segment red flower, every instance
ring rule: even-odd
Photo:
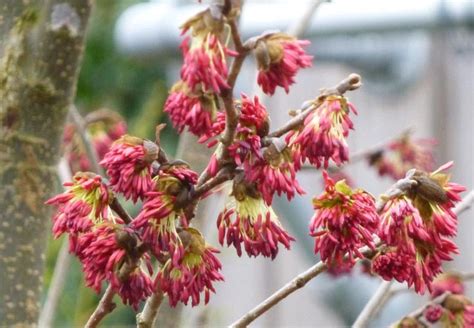
[[[217,36],[211,33],[202,36],[198,35],[193,36],[190,48],[189,44],[190,38],[185,38],[181,45],[184,57],[184,62],[181,71],[181,79],[189,86],[191,90],[199,89],[205,92],[211,92],[220,93],[223,89],[228,89],[227,78],[228,71],[226,63],[226,56],[235,56],[236,53],[222,45]]]
[[[181,133],[187,125],[190,132],[198,136],[208,133],[211,128],[217,112],[217,108],[213,94],[207,94],[200,92],[191,92],[184,82],[180,81],[174,85],[168,98],[164,106],[164,111],[168,113],[172,122],[174,127]]]
[[[153,294],[154,290],[154,285],[148,273],[144,272],[141,268],[137,267],[136,269],[132,271],[126,279],[122,281],[116,279],[111,282],[112,287],[117,294],[121,297],[123,304],[129,305],[136,311],[138,311],[139,303],[145,300]]]
[[[292,199],[296,193],[301,195],[305,193],[296,179],[296,172],[295,165],[292,160],[291,151],[287,146],[283,151],[279,152],[272,144],[267,150],[263,152],[263,158],[254,156],[249,158],[244,164],[244,170],[247,180],[255,183],[263,198],[268,205],[271,205],[274,193],[277,193],[280,197],[283,192],[287,195],[288,200]]]
[[[379,217],[376,211],[373,197],[369,194],[361,190],[353,190],[342,180],[336,183],[328,176],[327,172],[322,172],[326,183],[325,192],[318,197],[313,199],[315,213],[311,220],[310,228],[311,234],[315,239],[315,253],[320,253],[322,260],[329,264],[335,263],[342,265],[344,255],[349,254],[349,261],[353,264],[355,263],[354,256],[364,258],[358,249],[363,246],[366,245],[374,249],[375,247],[372,235],[377,231],[379,221]]]
[[[100,176],[90,173],[77,172],[73,178],[73,182],[64,183],[64,187],[69,188],[65,192],[54,197],[48,200],[45,204],[57,206],[57,211],[53,217],[53,233],[55,238],[66,232],[74,235],[89,231],[94,225],[110,219],[110,210],[108,205],[111,201],[111,195],[107,187]]]
[[[287,142],[290,147],[294,147],[294,160],[298,163],[302,163],[306,160],[318,167],[322,166],[327,167],[330,159],[334,161],[336,165],[340,165],[349,159],[349,152],[346,140],[350,129],[353,129],[353,124],[349,116],[350,109],[355,114],[357,114],[355,107],[351,104],[343,96],[328,96],[321,106],[311,112],[306,118],[303,125],[299,130],[290,132],[287,136]]]
[[[442,316],[444,312],[444,308],[440,305],[438,304],[434,304],[436,305],[432,305],[428,306],[424,312],[424,315],[427,320],[431,323],[434,323],[438,321]]]
[[[243,198],[235,199],[232,204],[219,214],[217,224],[219,231],[219,241],[222,246],[225,239],[228,246],[233,244],[236,249],[239,256],[242,254],[241,245],[243,242],[245,250],[249,256],[257,256],[261,254],[265,257],[275,258],[278,252],[279,242],[288,249],[290,249],[290,242],[295,240],[283,228],[272,208],[267,205],[262,198],[255,198],[248,196],[244,196]]]
[[[275,33],[260,41],[255,52],[259,70],[257,81],[264,93],[273,95],[277,86],[283,87],[288,94],[289,88],[295,82],[294,78],[300,69],[312,66],[312,56],[307,55],[303,48],[311,43],[306,40],[298,40],[288,35],[281,33]]]
[[[389,143],[383,151],[376,153],[369,157],[369,163],[377,168],[379,175],[383,176],[387,175],[396,180],[403,178],[408,170],[415,168],[425,171],[429,171],[433,169],[434,162],[433,153],[433,148],[436,143],[436,141],[432,139],[412,139],[408,133],[399,138]]]
[[[149,245],[156,256],[160,256],[161,251],[168,252],[172,255],[175,262],[179,260],[184,252],[183,245],[178,235],[177,225],[180,221],[182,225],[187,225],[187,221],[183,209],[175,207],[178,196],[184,190],[189,190],[190,186],[195,184],[197,180],[197,174],[184,165],[173,165],[161,171],[153,180],[155,184],[154,190],[146,193],[142,211],[132,223],[132,227],[141,231],[142,240]]]
[[[178,262],[169,260],[164,264],[157,276],[155,282],[163,291],[167,293],[170,305],[174,307],[179,302],[183,302],[186,306],[190,298],[193,306],[200,304],[201,293],[204,292],[204,301],[206,305],[209,300],[211,291],[215,293],[213,285],[213,281],[224,281],[223,277],[220,273],[221,267],[220,261],[215,257],[214,253],[218,253],[218,250],[206,244],[200,233],[196,229],[189,228],[185,230],[188,234],[191,243],[186,247],[186,251]]]
[[[93,288],[98,294],[101,289],[102,281],[109,281],[114,291],[118,293],[124,303],[130,305],[137,311],[139,303],[151,295],[153,291],[153,285],[149,275],[137,266],[127,278],[120,278],[120,270],[127,258],[126,250],[118,243],[116,232],[121,231],[128,233],[134,233],[130,228],[125,228],[109,224],[104,224],[91,231],[86,233],[79,237],[76,253],[83,266],[84,275],[85,275],[86,286]],[[149,271],[151,265],[148,263]]]
[[[423,220],[417,210],[406,197],[402,196],[402,197],[390,200],[386,203],[381,215],[381,222],[379,236],[387,245],[398,246],[409,249],[411,253],[416,252],[415,240],[419,240],[431,242],[431,236],[424,225]]]
[[[153,185],[151,175],[151,163],[157,158],[158,152],[158,146],[151,141],[145,140],[127,135],[125,135],[113,143],[112,147],[100,163],[105,168],[110,179],[110,184],[114,191],[122,193],[126,199],[131,199],[135,202],[139,199],[143,199],[146,192],[150,191]]]

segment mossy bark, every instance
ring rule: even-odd
[[[31,0],[27,1],[5,0],[0,6],[0,206],[0,326],[35,326],[38,320],[41,292],[45,248],[50,224],[50,210],[43,203],[58,190],[56,167],[59,156],[59,144],[67,112],[75,94],[80,61],[82,57],[85,31],[90,13],[91,2],[87,0]]]

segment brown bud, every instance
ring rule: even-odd
[[[129,254],[133,253],[134,252],[137,245],[137,240],[135,236],[134,236],[130,233],[123,230],[117,230],[115,233],[115,238],[119,247],[123,249]]]
[[[269,69],[271,62],[270,54],[269,53],[266,42],[262,40],[262,41],[257,42],[257,45],[254,50],[254,54],[256,59],[258,69],[261,70],[265,71]]]
[[[412,179],[418,182],[417,186],[415,188],[416,195],[421,197],[430,202],[445,203],[448,199],[446,193],[440,184],[434,180],[430,178],[430,177],[427,173],[423,172],[417,170]]]
[[[444,301],[443,306],[450,311],[454,313],[463,311],[465,310],[465,306],[469,304],[469,301],[465,296],[461,295],[448,295]]]

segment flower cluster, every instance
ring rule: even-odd
[[[212,15],[211,10],[206,10],[196,15],[183,24],[182,29],[183,34],[189,31],[191,35],[184,39],[181,46],[184,58],[184,62],[180,74],[182,79],[174,85],[166,102],[164,111],[168,113],[175,128],[181,133],[186,126],[192,134],[200,136],[208,132],[216,117],[218,106],[216,96],[229,87],[227,81],[228,70],[225,56],[235,56],[234,52],[221,43],[224,27],[223,20]]]
[[[119,192],[123,194],[126,199],[131,199],[135,202],[139,199],[143,199],[146,193],[152,188],[151,165],[153,161],[157,159],[159,149],[157,145],[150,141],[128,135],[124,135],[113,143],[110,150],[100,163],[105,168],[110,180],[110,184],[115,192]]]
[[[442,262],[452,260],[452,254],[457,253],[457,247],[448,237],[455,236],[457,229],[457,218],[452,209],[455,203],[460,200],[459,193],[465,189],[457,184],[449,183],[449,177],[441,171],[451,167],[451,162],[432,173],[416,172],[413,178],[418,182],[415,190],[397,198],[388,201],[383,209],[379,234],[380,239],[387,245],[373,260],[372,269],[383,278],[387,280],[395,279],[400,282],[406,282],[410,286],[414,285],[416,292],[423,293],[427,287],[432,292],[431,284],[436,275],[442,271]]]
[[[122,117],[116,113],[106,110],[101,110],[90,113],[85,119],[87,126],[87,132],[91,138],[91,142],[98,156],[99,160],[103,159],[111,144],[121,136],[126,133],[127,127]],[[63,136],[64,154],[67,159],[72,172],[83,171],[87,171],[91,170],[91,165],[89,161],[85,147],[80,137],[76,132],[76,128],[74,124],[67,124],[65,128]]]
[[[187,244],[182,257],[177,261],[169,259],[163,266],[158,274],[155,282],[168,296],[170,305],[174,307],[179,301],[187,305],[190,298],[193,306],[200,304],[200,294],[204,291],[204,301],[206,305],[209,300],[211,291],[215,293],[213,285],[213,281],[223,281],[223,277],[219,272],[221,269],[221,264],[214,254],[219,252],[216,249],[208,245],[200,233],[196,229],[188,228],[180,233],[180,237]]]
[[[339,265],[341,266],[345,264],[344,256],[347,254],[349,263],[354,265],[355,261],[355,257],[363,258],[363,255],[359,252],[359,248],[365,245],[373,249],[375,248],[373,238],[373,234],[377,231],[380,219],[376,211],[374,200],[371,195],[359,189],[353,191],[342,179],[336,183],[328,176],[327,172],[322,172],[326,183],[325,190],[319,197],[313,199],[315,213],[311,220],[310,227],[311,234],[315,239],[315,253],[320,253],[322,261],[330,265]]]
[[[236,249],[239,256],[242,254],[242,242],[246,253],[250,256],[257,256],[261,254],[265,257],[275,258],[279,249],[279,243],[289,249],[290,247],[290,242],[295,240],[283,228],[272,208],[266,204],[257,191],[248,186],[244,183],[234,183],[232,202],[220,213],[217,221],[217,225],[219,230],[219,241],[222,246],[226,242],[228,246],[233,245]]]
[[[283,33],[273,33],[260,40],[254,52],[257,60],[258,72],[257,82],[265,94],[273,95],[278,86],[282,87],[288,94],[290,85],[295,83],[294,77],[300,69],[312,66],[312,61],[313,57],[307,54],[304,49],[310,42],[306,40],[298,40],[293,37]]]
[[[106,221],[113,220],[109,206],[112,196],[107,186],[102,180],[100,176],[87,172],[78,172],[73,176],[73,181],[64,183],[64,187],[68,189],[63,193],[55,196],[47,201],[46,204],[56,206],[57,210],[53,217],[53,226],[52,230],[55,238],[57,238],[64,233],[68,233],[71,241],[70,246],[73,249],[78,235],[82,233],[87,232],[96,224]]]
[[[184,213],[184,209],[177,207],[177,203],[180,196],[189,191],[190,187],[196,183],[197,179],[197,174],[193,171],[184,165],[172,165],[161,170],[153,180],[154,186],[151,191],[148,191],[145,195],[142,211],[132,223],[132,227],[140,231],[144,242],[148,244],[156,256],[159,256],[161,252],[168,252],[172,257],[176,263],[181,259],[184,253],[184,247],[178,235],[177,225],[180,223],[187,227],[187,220]]]
[[[370,165],[375,166],[380,176],[386,175],[396,180],[403,178],[406,172],[411,169],[414,168],[425,171],[431,171],[434,165],[433,152],[433,148],[436,143],[434,139],[413,139],[408,133],[389,143],[382,151],[374,153],[368,158]]]
[[[78,241],[78,246],[75,252],[82,264],[85,277],[86,285],[93,288],[98,294],[101,289],[102,281],[109,281],[114,291],[120,295],[124,304],[129,304],[137,311],[139,303],[151,295],[153,291],[153,283],[150,277],[152,273],[150,264],[148,272],[143,271],[139,265],[135,265],[132,272],[125,277],[122,276],[121,271],[128,257],[126,249],[121,245],[118,237],[119,233],[126,234],[133,234],[132,229],[108,223],[105,223],[82,235]]]
[[[322,105],[314,110],[306,117],[303,125],[297,130],[290,132],[287,136],[287,141],[290,147],[294,148],[294,161],[297,163],[302,163],[307,160],[318,168],[322,166],[327,167],[330,159],[338,166],[349,160],[349,152],[346,140],[350,129],[353,129],[353,124],[349,116],[350,111],[357,115],[355,107],[342,96],[331,95],[327,97]]]

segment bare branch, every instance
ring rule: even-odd
[[[311,22],[311,20],[313,16],[320,6],[321,5],[326,2],[328,2],[331,0],[313,0],[309,5],[304,14],[296,23],[288,29],[287,33],[296,37],[300,37],[303,36]]]
[[[99,303],[95,310],[87,322],[84,328],[93,328],[97,327],[100,322],[104,317],[115,309],[116,305],[113,301],[113,296],[114,298],[115,293],[110,284],[106,290]]]
[[[391,287],[392,283],[391,281],[383,281],[378,288],[357,318],[353,325],[353,328],[361,328],[366,327],[368,322],[376,315],[376,311],[381,308],[381,303],[385,303],[390,292]]]
[[[137,328],[150,328],[154,327],[154,323],[156,319],[159,308],[164,298],[164,294],[159,287],[158,290],[148,299],[142,312],[137,315]]]
[[[70,105],[69,110],[70,116],[76,128],[76,132],[77,132],[85,148],[88,159],[93,171],[94,172],[101,175],[104,175],[103,169],[100,167],[97,152],[92,142],[86,126],[86,122],[77,109],[75,105]]]

